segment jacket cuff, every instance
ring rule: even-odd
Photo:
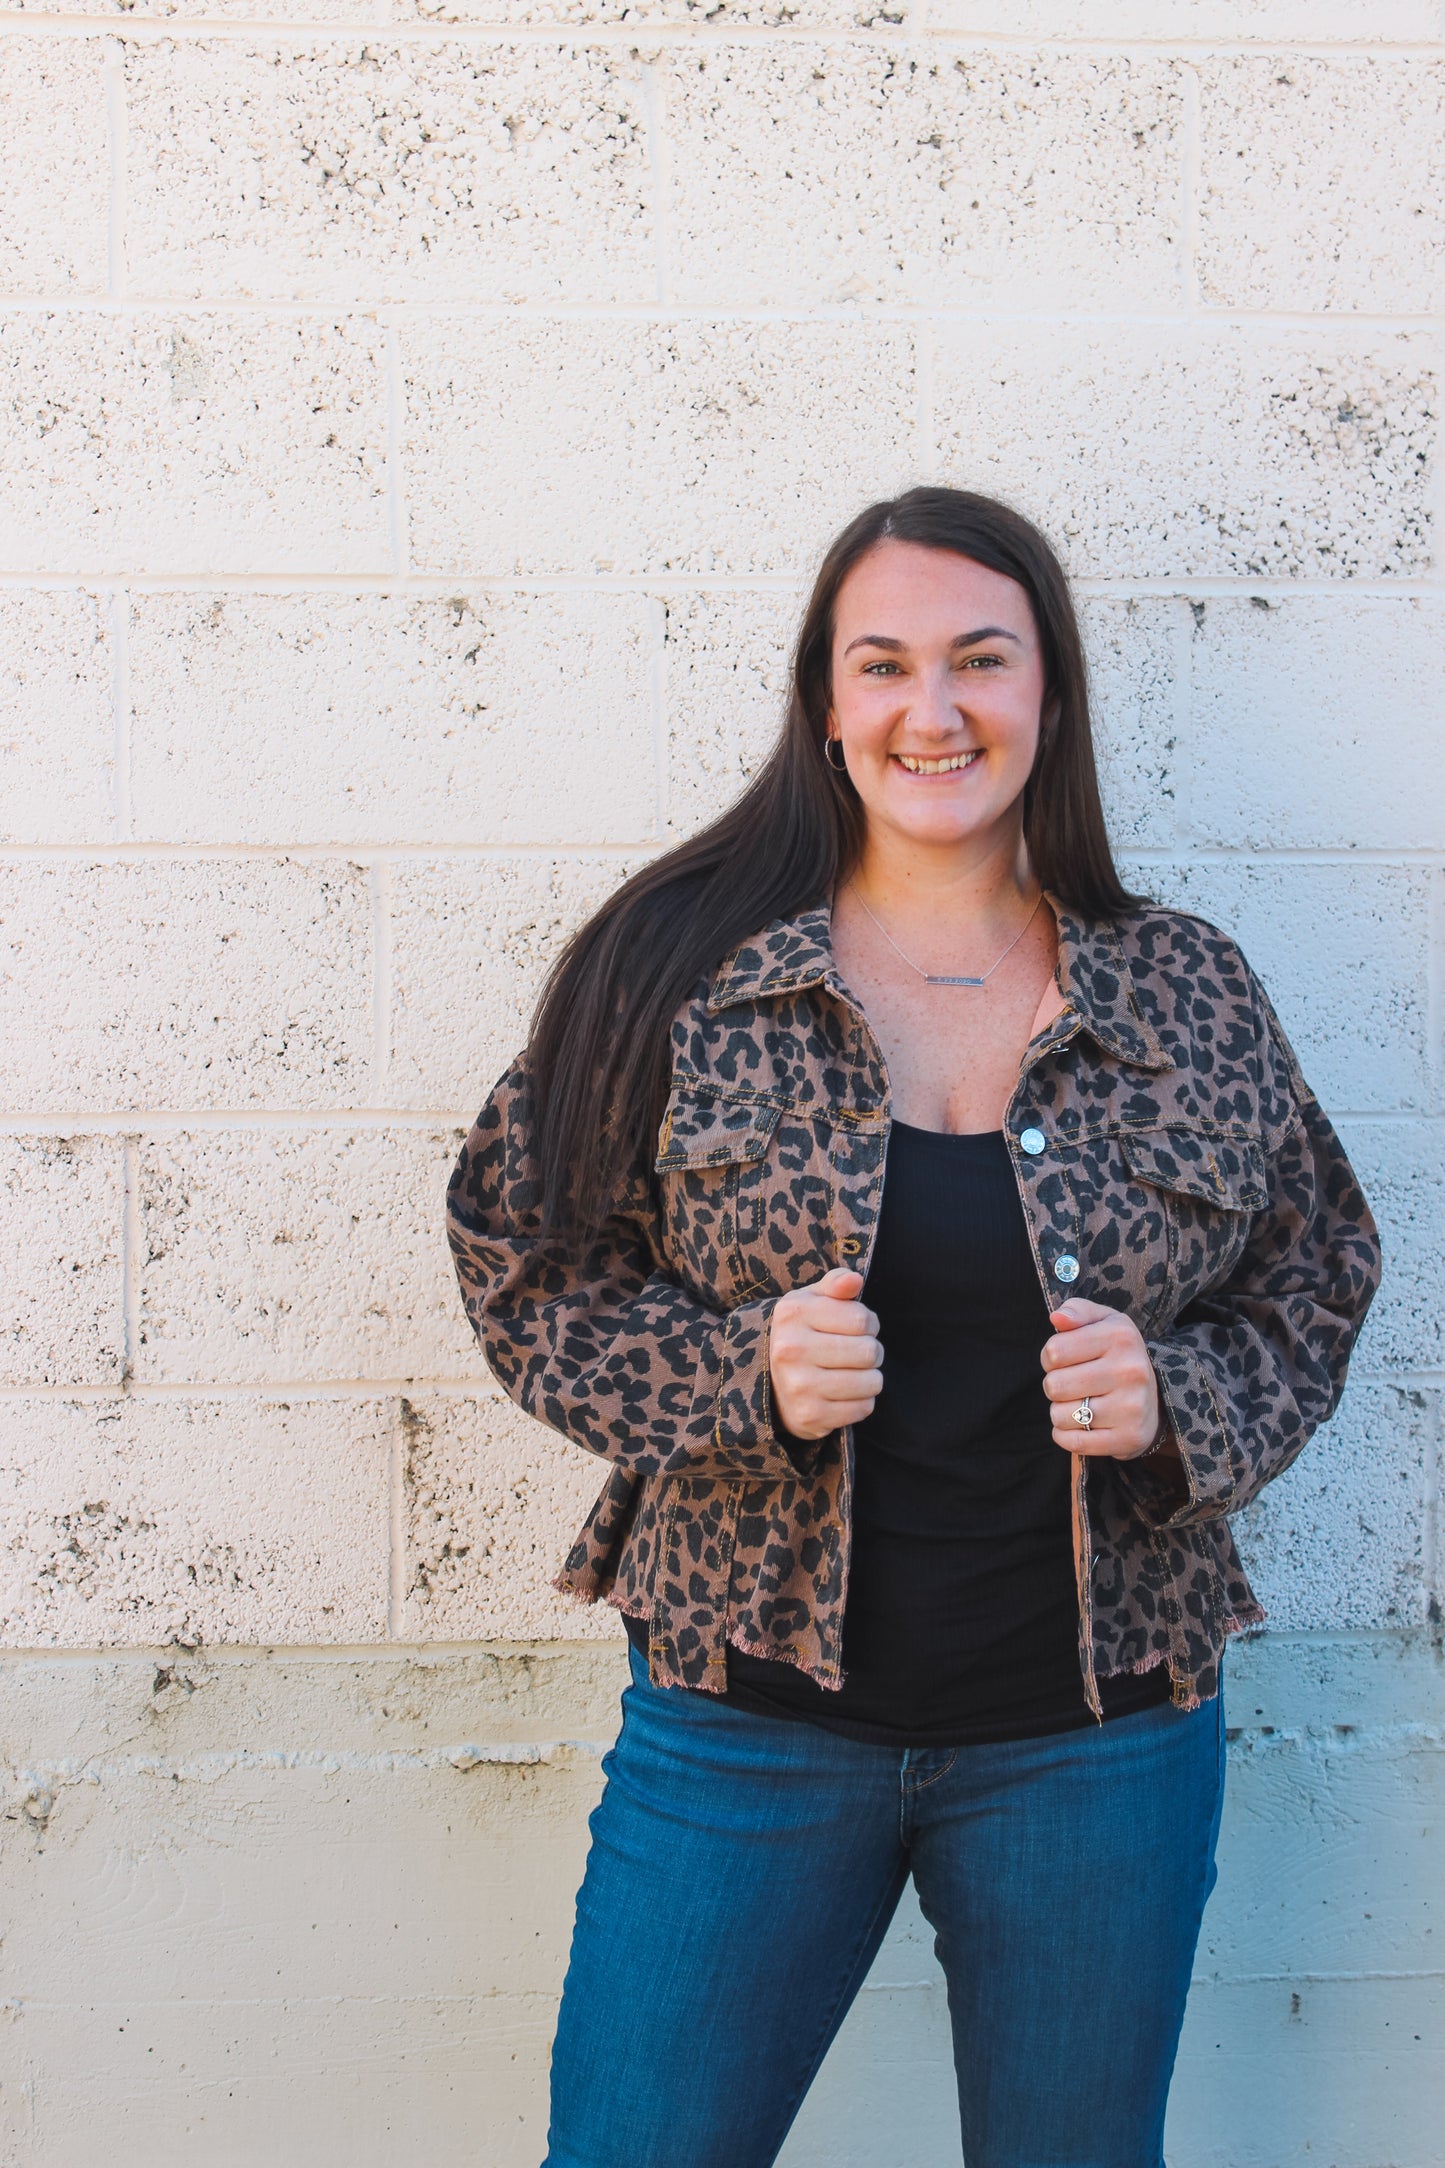
[[[1117,1463],[1118,1471],[1135,1507],[1150,1527],[1165,1528],[1229,1514],[1236,1489],[1229,1432],[1206,1369],[1192,1349],[1168,1341],[1147,1343],[1158,1386],[1162,1413],[1168,1421],[1178,1448],[1177,1458],[1163,1465],[1148,1457]]]
[[[713,1456],[720,1472],[764,1480],[796,1476],[798,1469],[773,1418],[769,1373],[770,1328],[777,1297],[771,1296],[744,1305],[728,1314],[725,1324],[713,1427]]]

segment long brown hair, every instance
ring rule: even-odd
[[[1133,904],[1115,869],[1104,820],[1093,751],[1085,661],[1066,576],[1051,545],[1033,524],[1000,501],[955,489],[922,487],[867,507],[835,539],[821,563],[798,633],[787,709],[779,739],[761,770],[728,812],[626,881],[568,942],[542,991],[529,1042],[544,1223],[579,1240],[597,1231],[625,1177],[656,1136],[667,1094],[669,1025],[682,1000],[746,937],[827,899],[861,853],[866,816],[853,784],[825,759],[835,601],[846,574],[874,546],[890,538],[958,554],[1014,580],[1029,596],[1040,641],[1046,685],[1039,749],[1024,795],[1024,837],[1037,879],[1086,917],[1110,918]]]

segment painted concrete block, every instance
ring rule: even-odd
[[[1375,53],[1325,58],[1287,52],[1273,55],[1207,55],[1199,61],[1201,128],[1198,268],[1205,302],[1224,307],[1426,313],[1439,307],[1445,287],[1445,64]]]
[[[99,1385],[119,1382],[124,1360],[123,1273],[123,1144],[116,1138],[7,1137],[0,1142],[0,1382],[9,1385]]]
[[[112,671],[114,663],[106,601],[85,591],[0,589],[0,843],[89,843],[105,838],[111,831],[114,738]]]
[[[387,2168],[399,2128],[438,2165],[478,2160],[486,2168],[535,2168],[547,2144],[547,2053],[556,2018],[556,1998],[497,1990],[458,1997],[399,1998],[378,1969],[373,1992],[356,1994],[354,1943],[338,1950],[327,1994],[232,2001],[216,1997],[214,1971],[206,1975],[210,1990],[171,2000],[142,1987],[128,2024],[111,2023],[101,2043],[94,2011],[79,1995],[58,2009],[40,2003],[28,2008],[23,2033],[25,2059],[5,2092],[17,2102],[15,2143],[26,2142],[32,2168],[90,2168],[89,2140],[103,2130],[107,2168],[186,2168],[200,2156],[246,2168],[264,2160],[305,2160],[313,2168]],[[440,1808],[392,1832],[391,1842],[432,1843]],[[30,2097],[20,2090],[26,2068],[39,2072]]]
[[[447,597],[311,593],[135,596],[130,665],[135,830],[148,839],[195,842],[397,842],[567,844],[644,839],[655,827],[657,794],[650,671],[656,609],[634,593],[461,593]]]
[[[1439,2102],[1445,2077],[1445,1995],[1438,1970],[1422,1978],[1286,1979],[1196,1986],[1188,2010],[1165,2136],[1171,2168],[1308,2168],[1321,2158],[1335,2168],[1434,2168],[1439,2158]]]
[[[518,1647],[483,1645],[463,1649],[394,1644],[355,1652],[337,1648],[169,1649],[161,1665],[132,1649],[100,1653],[78,1666],[71,1655],[0,1651],[4,1736],[26,1742],[26,1760],[39,1771],[76,1772],[97,1762],[123,1766],[156,1751],[179,1768],[221,1753],[237,1766],[247,1746],[278,1757],[333,1756],[358,1763],[471,1767],[518,1744],[537,1749],[537,1763],[504,1762],[510,1768],[562,1765],[543,1751],[567,1741],[598,1759],[617,1733],[619,1696],[628,1679],[625,1642],[604,1645],[547,1642]],[[469,1758],[461,1751],[468,1742],[484,1751]]]
[[[0,413],[0,571],[80,573],[301,570],[322,572],[377,571],[389,565],[383,331],[373,320],[202,314],[12,314],[0,318],[0,352],[6,387]]]
[[[625,25],[688,26],[724,33],[733,28],[801,30],[820,29],[890,29],[920,16],[919,0],[396,0],[398,19],[411,16],[426,22],[511,26],[600,26]]]
[[[128,223],[130,275],[142,290],[205,297],[295,298],[590,303],[651,298],[655,289],[650,171],[640,67],[625,50],[390,43],[296,45],[159,42],[133,45],[126,62],[131,170]]]
[[[546,2051],[602,1747],[615,1732],[621,1649],[554,1644],[509,1650],[165,1651],[160,1657],[12,1655],[0,1662],[0,1734],[27,1741],[27,1763],[5,1768],[0,1838],[10,1972],[22,1984],[0,2039],[0,2072],[26,2105],[26,2160],[72,2168],[103,2116],[107,2159],[127,2168],[254,2152],[384,2168],[399,2127],[426,2160],[461,2159],[484,2138],[487,2166],[529,2168],[544,2143]],[[1191,2168],[1304,2168],[1315,2158],[1430,2168],[1438,2069],[1430,1867],[1441,1805],[1440,1667],[1425,1635],[1261,1636],[1232,1646],[1225,1689],[1231,1743],[1218,1883],[1208,1909],[1170,2116],[1169,2159]],[[941,1977],[911,1889],[781,2157],[795,2168],[940,2168],[957,2157],[953,2081]]]
[[[1429,42],[1439,38],[1438,12],[1432,0],[1372,0],[1367,11],[1355,0],[927,0],[930,30],[1109,39],[1211,39],[1223,41],[1298,40],[1311,43],[1346,41],[1353,44],[1398,40]]]
[[[1431,849],[1445,843],[1445,700],[1439,669],[1445,614],[1434,598],[1210,597],[1194,603],[1178,792],[1184,834],[1224,849]]]
[[[1424,572],[1431,560],[1428,527],[1429,470],[1435,443],[1433,364],[1421,334],[1251,327],[1182,331],[1140,323],[1127,328],[946,326],[937,330],[933,406],[940,479],[1008,497],[1045,526],[1076,576],[1119,578],[1202,575],[1295,578],[1382,577]]]
[[[1430,1591],[1425,1586],[1427,1506],[1439,1420],[1439,1393],[1359,1379],[1350,1385],[1336,1417],[1316,1434],[1299,1458],[1233,1520],[1241,1555],[1273,1629],[1280,1632],[1416,1626],[1423,1622]]]
[[[122,17],[182,23],[198,18],[209,22],[232,20],[278,22],[384,24],[391,20],[392,0],[85,0],[85,13],[100,18]],[[31,16],[74,12],[68,0],[6,0],[6,10]]]
[[[1161,57],[817,44],[719,46],[711,40],[669,51],[663,77],[672,166],[674,298],[686,303],[798,304],[862,300],[976,308],[1177,306],[1180,284],[1183,89],[1177,64]],[[764,217],[739,217],[742,202],[769,206]]]
[[[550,1585],[610,1472],[607,1465],[526,1415],[498,1392],[490,1396],[413,1395],[403,1399],[401,1412],[406,1530],[404,1637],[419,1641],[588,1639],[617,1641],[624,1630],[608,1605],[580,1606],[555,1593]]]
[[[364,870],[344,863],[24,860],[0,867],[0,1104],[25,1110],[339,1105],[366,1103],[371,1072],[371,909]]]
[[[523,856],[480,860],[420,859],[398,863],[393,874],[392,1040],[389,1094],[393,1105],[455,1110],[469,1121],[527,1037],[530,1015],[547,970],[569,936],[640,861],[617,856],[550,859]]]
[[[1078,612],[1088,661],[1091,711],[1098,768],[1111,839],[1116,849],[1167,847],[1178,836],[1179,760],[1179,668],[1188,617],[1187,604],[1175,598],[1125,598],[1083,597]]]
[[[519,319],[504,324],[439,318],[410,321],[399,329],[410,419],[404,460],[410,498],[413,561],[418,570],[477,574],[792,570],[812,563],[839,526],[872,498],[915,478],[913,340],[899,327],[823,323]]]
[[[678,836],[692,833],[725,810],[758,771],[777,740],[787,707],[791,652],[803,598],[796,592],[748,591],[671,595],[666,598],[666,704],[668,719],[667,817],[669,829]]]
[[[142,1140],[139,1167],[141,1225],[136,1377],[162,1383],[479,1376],[484,1368],[460,1301],[444,1230],[444,1189],[462,1139],[460,1132],[390,1129],[288,1131],[269,1128],[254,1131],[200,1132]]]
[[[105,75],[106,47],[100,38],[53,42],[11,37],[0,42],[0,106],[5,112],[6,186],[0,193],[0,293],[26,298],[104,293],[107,282],[109,169]]]
[[[1416,1110],[1430,1106],[1429,981],[1430,874],[1420,866],[1321,864],[1260,856],[1132,865],[1133,884],[1174,908],[1196,913],[1234,935],[1271,997],[1312,1089],[1330,1112]]]
[[[1445,1264],[1441,1264],[1445,1227],[1445,1124],[1438,1118],[1411,1122],[1363,1121],[1342,1123],[1342,1140],[1379,1225],[1385,1260],[1384,1278],[1357,1345],[1355,1363],[1361,1371],[1427,1372],[1445,1370]]]
[[[960,2160],[958,2099],[948,2009],[942,1975],[929,1950],[916,1977],[895,1984],[876,1975],[889,1967],[893,1953],[887,1944],[834,2041],[777,2159],[777,2168],[919,2168],[952,2168]],[[916,1901],[911,1884],[902,1905],[915,1913]]]
[[[1230,1881],[1227,1906],[1211,1905],[1195,1971],[1201,1985],[1269,1976],[1298,1987],[1310,1980],[1360,1978],[1374,1969],[1387,1948],[1397,1975],[1424,1977],[1434,1971],[1440,1927],[1439,1816],[1445,1805],[1445,1759],[1426,1722],[1398,1725],[1265,1728],[1248,1722],[1248,1699],[1232,1691],[1226,1671],[1225,1702],[1230,1731],[1230,1817],[1227,1858]]]
[[[87,1892],[103,1879],[109,1896],[95,1946],[127,1950],[145,1999],[133,2022],[155,2024],[163,2002],[212,2004],[210,2024],[192,2037],[214,2054],[218,2003],[244,2025],[247,2005],[263,2005],[284,2032],[283,2010],[337,2000],[354,2005],[334,2031],[344,2037],[369,1999],[391,2012],[439,2003],[474,2011],[481,1951],[513,1997],[559,1997],[588,1812],[599,1788],[595,1753],[528,1763],[465,1759],[488,1743],[461,1735],[451,1749],[394,1756],[337,1753],[313,1740],[289,1757],[260,1740],[190,1760],[167,1753],[154,1722],[148,1754],[101,1752],[79,1784],[37,1769],[51,1794],[43,1860],[26,1856],[11,1837],[12,1871],[25,1890],[24,1926],[8,1938],[8,1965],[39,2019],[78,2000],[74,1952]],[[167,1845],[150,1843],[162,1786],[185,1801]],[[254,1833],[221,1866],[215,1851],[240,1826]],[[278,1967],[278,1927],[304,1921],[283,1963]],[[48,1935],[35,1896],[48,1883],[54,1902]],[[157,2101],[181,2073],[173,2064],[152,2086]],[[160,1670],[190,1671],[185,1652],[168,1653]],[[71,1896],[59,1889],[61,1859],[69,1860]],[[133,1840],[118,1859],[114,1838],[128,1827]],[[283,2138],[277,2158],[305,2157]]]
[[[207,1642],[354,1642],[379,1638],[385,1631],[388,1566],[387,1508],[390,1408],[384,1403],[229,1400],[31,1401],[6,1402],[0,1478],[6,1533],[0,1553],[0,1639],[13,1646],[80,1647]]]

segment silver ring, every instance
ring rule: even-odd
[[[1072,1412],[1072,1420],[1077,1426],[1086,1431],[1092,1429],[1094,1418],[1090,1400],[1086,1395],[1078,1404]]]

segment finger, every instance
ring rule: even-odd
[[[1087,1396],[1094,1401],[1109,1393],[1127,1392],[1134,1387],[1142,1402],[1146,1382],[1142,1375],[1135,1378],[1121,1376],[1117,1364],[1106,1359],[1046,1373],[1042,1381],[1045,1394],[1051,1402],[1076,1402]]]
[[[805,1359],[817,1368],[831,1370],[880,1369],[883,1359],[883,1350],[880,1342],[872,1336],[853,1337],[833,1335],[820,1338],[814,1347],[809,1349]]]
[[[829,1270],[812,1287],[810,1291],[844,1302],[851,1302],[861,1293],[864,1276],[852,1267],[836,1267]]]
[[[820,1373],[813,1385],[811,1396],[830,1405],[854,1402],[865,1399],[869,1409],[882,1391],[883,1380],[881,1370],[872,1369],[859,1372],[834,1372]]]
[[[867,1398],[856,1402],[829,1404],[823,1419],[829,1429],[839,1429],[846,1425],[857,1425],[865,1421],[872,1412],[874,1403]]]
[[[878,1334],[879,1320],[871,1310],[857,1302],[828,1301],[812,1303],[805,1314],[809,1329],[821,1334],[839,1335]]]
[[[1073,1366],[1099,1359],[1109,1352],[1119,1352],[1131,1342],[1133,1336],[1119,1333],[1117,1314],[1113,1326],[1097,1323],[1077,1328],[1065,1334],[1056,1335],[1044,1343],[1040,1357],[1043,1367],[1048,1370]]]
[[[1050,1322],[1063,1331],[1074,1330],[1086,1325],[1118,1316],[1118,1311],[1082,1297],[1071,1297],[1049,1313]]]
[[[1094,1430],[1086,1432],[1074,1428],[1068,1437],[1056,1430],[1053,1441],[1060,1449],[1086,1457],[1107,1457],[1113,1459],[1132,1457],[1120,1453],[1119,1438]]]
[[[1080,1403],[1073,1402],[1056,1405],[1051,1410],[1052,1427],[1056,1442],[1081,1451],[1102,1439],[1117,1441],[1123,1433],[1122,1427],[1115,1427],[1109,1420],[1110,1411],[1105,1403],[1095,1401],[1089,1395],[1093,1421],[1087,1429],[1074,1422],[1074,1410]],[[1137,1426],[1129,1425],[1130,1431]]]

